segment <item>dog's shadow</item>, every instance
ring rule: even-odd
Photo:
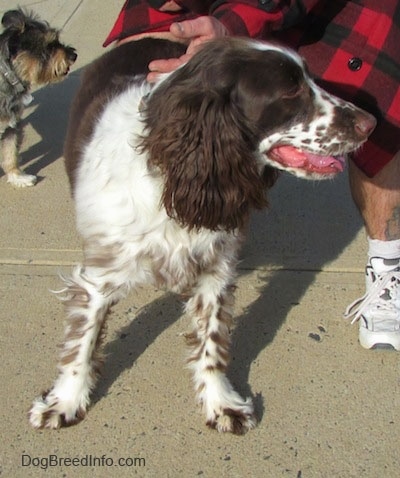
[[[22,128],[26,129],[29,124],[38,138],[36,143],[25,149],[20,153],[19,165],[29,174],[33,174],[41,178],[40,172],[52,163],[62,158],[64,141],[68,123],[70,105],[80,82],[80,74],[81,70],[74,70],[66,79],[59,83],[48,85],[38,90],[33,92],[33,101],[22,118]]]
[[[243,314],[237,318],[237,323],[232,336],[232,361],[227,374],[237,390],[244,396],[253,396],[257,416],[260,420],[264,414],[263,393],[254,395],[248,382],[251,365],[260,353],[273,339],[285,320],[292,307],[299,303],[316,276],[317,272],[341,253],[354,238],[361,226],[361,221],[350,197],[346,174],[339,179],[317,183],[300,180],[284,175],[271,192],[272,204],[271,212],[263,212],[254,216],[242,254],[242,261],[239,267],[239,287],[241,276],[255,269],[268,269],[269,265],[279,266],[279,270],[269,274],[262,281],[257,299],[248,304]],[[118,337],[107,343],[105,347],[108,363],[94,393],[93,402],[97,402],[107,394],[112,385],[125,370],[129,369],[150,344],[182,315],[182,305],[175,296],[166,295],[147,305],[131,323],[118,332]],[[293,257],[297,257],[298,270],[307,270],[305,275],[288,274],[288,270],[293,270]],[[183,331],[191,327],[189,321],[183,324]],[[135,298],[133,293],[127,300],[134,304]]]
[[[183,310],[181,301],[174,294],[166,294],[158,299],[154,300],[143,307],[135,317],[129,324],[119,329],[115,338],[107,342],[104,348],[104,352],[107,360],[101,377],[93,393],[92,402],[94,404],[102,399],[108,392],[114,382],[125,370],[130,369],[136,361],[157,338],[160,335],[182,316]],[[131,319],[133,314],[129,306],[124,315]],[[127,300],[134,304],[135,296],[133,292]]]

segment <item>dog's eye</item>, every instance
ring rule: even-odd
[[[295,86],[283,94],[282,94],[281,98],[284,99],[290,99],[295,98],[301,95],[304,91],[305,90],[304,85],[295,85]]]

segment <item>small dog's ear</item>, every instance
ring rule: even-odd
[[[26,18],[22,11],[18,10],[11,10],[6,12],[3,16],[2,21],[2,26],[6,29],[11,29],[23,32],[25,27],[25,20]]]

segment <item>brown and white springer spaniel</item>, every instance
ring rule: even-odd
[[[145,81],[149,60],[182,55],[184,46],[164,40],[145,39],[123,45],[105,54],[88,67],[72,108],[65,152],[66,164],[76,205],[77,227],[84,240],[84,261],[65,282],[63,292],[68,320],[59,365],[59,374],[52,388],[34,401],[28,416],[33,427],[55,428],[83,419],[102,361],[100,350],[107,313],[111,305],[141,284],[150,284],[189,296],[184,310],[192,321],[193,330],[186,335],[190,351],[188,363],[193,373],[195,390],[209,426],[224,432],[244,433],[256,424],[251,398],[243,399],[232,387],[225,374],[229,359],[230,333],[237,254],[251,210],[266,206],[265,190],[275,182],[278,169],[288,170],[295,175],[315,179],[329,178],[343,170],[345,154],[361,146],[375,126],[374,118],[354,106],[324,92],[311,80],[302,61],[296,53],[283,47],[247,39],[226,38],[209,43],[185,65],[163,78],[153,87]]]

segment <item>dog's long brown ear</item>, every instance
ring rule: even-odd
[[[146,112],[147,136],[143,138],[142,147],[149,153],[149,164],[160,168],[165,177],[165,182],[162,200],[168,214],[189,228],[200,228],[232,230],[242,226],[246,221],[251,208],[260,208],[266,205],[265,184],[255,160],[255,152],[256,142],[242,114],[231,99],[229,88],[222,91],[210,86],[201,87],[197,84],[192,85],[189,74],[188,80],[181,83],[174,81],[169,87],[157,89],[148,101]]]
[[[266,203],[264,185],[254,159],[255,143],[234,105],[230,104],[229,99],[207,94],[192,92],[190,96],[183,91],[173,91],[156,106],[153,114],[159,117],[149,130],[149,135],[145,140],[149,155],[150,164],[158,166],[166,176],[163,194],[163,203],[169,215],[190,228],[199,228],[204,227],[212,230],[221,229],[232,230],[242,226],[246,220],[250,209],[263,207]]]

